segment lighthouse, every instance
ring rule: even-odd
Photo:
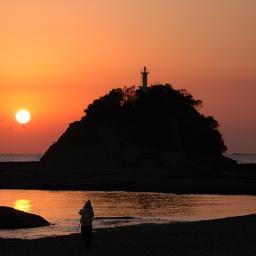
[[[145,91],[147,90],[148,84],[148,77],[149,73],[146,67],[145,66],[142,73],[141,71],[142,79],[142,90]]]

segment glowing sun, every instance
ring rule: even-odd
[[[31,117],[30,112],[24,109],[17,111],[15,117],[16,117],[16,121],[21,124],[25,124],[29,122]]]

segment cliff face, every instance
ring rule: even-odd
[[[72,123],[62,136],[50,147],[40,161],[46,162],[63,163],[69,162],[72,163],[95,164],[131,164],[139,165],[142,163],[148,163],[152,165],[166,164],[167,162],[178,163],[190,159],[200,159],[220,156],[227,149],[218,128],[218,122],[212,117],[202,115],[197,111],[201,104],[201,100],[196,100],[188,93],[184,90],[175,90],[169,85],[155,85],[143,91],[134,87],[122,89],[114,89],[104,96],[94,101],[85,111],[85,116],[79,121]]]

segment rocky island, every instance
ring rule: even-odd
[[[176,90],[169,84],[146,87],[135,87],[114,89],[89,105],[80,121],[73,122],[61,137],[47,151],[40,161],[46,163],[55,163],[62,164],[73,163],[92,166],[157,166],[161,167],[184,166],[207,163],[211,165],[235,164],[233,161],[222,156],[226,149],[222,136],[218,130],[219,124],[212,116],[205,116],[198,111],[202,104],[200,100],[195,99],[185,90]]]

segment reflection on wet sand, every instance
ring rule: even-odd
[[[18,210],[30,213],[32,210],[32,204],[31,200],[25,199],[20,199],[16,200],[14,204],[14,208]]]

